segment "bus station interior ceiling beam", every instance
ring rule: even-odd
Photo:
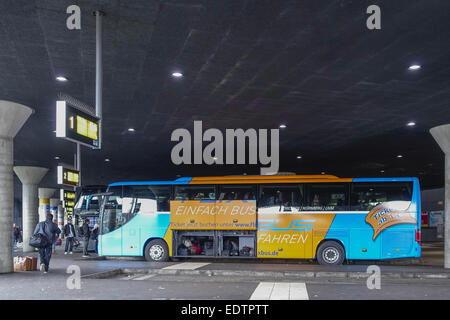
[[[12,241],[13,209],[14,193],[13,174],[13,139],[33,112],[32,108],[10,101],[0,100],[0,273],[6,273],[13,272]]]
[[[38,186],[42,179],[47,173],[49,170],[48,168],[27,166],[15,166],[13,169],[22,184],[22,222],[23,240],[23,252],[33,252],[34,248],[30,246],[27,240],[31,237],[35,227],[39,220],[39,209]]]
[[[445,198],[444,196],[445,207],[444,222],[445,220],[444,233],[444,268],[450,268],[450,124],[446,124],[432,128],[430,132],[444,153],[445,155]]]

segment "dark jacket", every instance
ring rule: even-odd
[[[34,234],[38,234],[38,233],[46,235],[50,243],[51,244],[52,244],[56,241],[57,235],[59,235],[61,232],[57,225],[50,220],[44,220],[46,221],[39,222],[36,226],[34,232]]]
[[[75,229],[73,224],[69,224],[69,223],[65,225],[63,229],[63,233],[65,237],[68,237],[70,234],[70,230],[72,230],[73,237],[75,237],[76,233],[75,234]]]
[[[85,240],[89,240],[91,231],[90,232],[89,225],[85,223],[84,225],[83,223],[82,230],[82,238]]]
[[[92,232],[92,235],[91,236],[92,240],[97,240],[98,238],[99,232],[99,228],[95,228]]]

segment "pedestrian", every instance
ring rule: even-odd
[[[40,263],[40,270],[45,273],[47,273],[49,269],[49,266],[52,253],[52,246],[61,231],[56,224],[52,222],[53,218],[53,215],[49,213],[46,217],[46,220],[38,223],[35,228],[34,234],[39,234],[37,233],[43,234],[48,238],[49,244],[45,247],[39,249]]]
[[[59,234],[57,237],[56,236],[52,245],[52,253],[55,254],[56,254],[56,242],[59,237]],[[57,220],[55,219],[54,218],[53,223],[57,225]]]
[[[64,226],[63,230],[63,234],[66,239],[65,248],[65,255],[69,254],[73,254],[72,249],[73,251],[73,243],[75,235],[75,229],[71,219],[69,218],[66,225]]]
[[[86,218],[85,222],[82,227],[82,231],[83,253],[83,257],[87,257],[89,256],[88,251],[89,241],[91,233],[91,231],[89,227],[90,220]]]
[[[98,239],[99,231],[99,227],[98,223],[95,223],[94,227],[92,231],[92,235],[91,237],[95,242],[95,253],[98,254]]]
[[[13,229],[14,243],[15,245],[20,242],[20,228],[15,224],[13,224]]]

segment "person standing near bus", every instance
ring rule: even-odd
[[[95,223],[94,227],[92,231],[92,235],[91,237],[95,242],[95,253],[98,254],[98,241],[99,227],[98,223]]]
[[[73,242],[75,235],[75,229],[71,219],[69,218],[66,225],[64,226],[63,231],[64,236],[66,239],[65,249],[65,253],[63,254],[72,254],[73,246]]]
[[[87,257],[89,256],[88,252],[89,238],[90,240],[91,231],[89,227],[90,220],[86,218],[85,222],[82,227],[83,239],[83,257]]]
[[[49,269],[49,265],[52,253],[52,246],[55,241],[57,237],[61,232],[57,225],[53,221],[53,214],[47,214],[45,221],[39,222],[36,226],[33,234],[43,234],[47,237],[48,241],[48,246],[41,248],[39,248],[40,264],[40,270],[45,273],[47,273]]]

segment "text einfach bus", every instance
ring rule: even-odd
[[[181,178],[171,181],[122,182],[110,184],[101,212],[101,227],[99,239],[99,256],[143,256],[150,261],[165,261],[172,257],[274,258],[315,259],[321,264],[342,264],[344,260],[366,259],[370,260],[412,257],[420,257],[420,186],[417,178],[340,178],[330,175],[289,175],[285,176],[242,176]]]

